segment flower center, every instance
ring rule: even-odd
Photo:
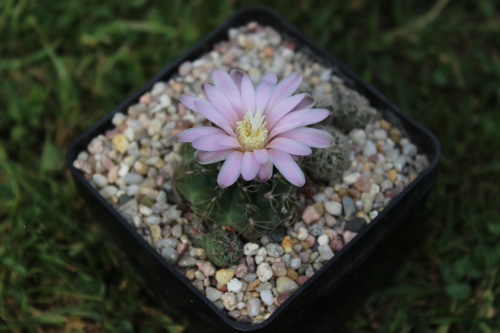
[[[268,132],[264,125],[268,124],[264,121],[265,116],[262,115],[262,112],[259,107],[254,115],[250,109],[249,109],[243,120],[237,122],[236,134],[239,142],[242,146],[244,150],[250,152],[256,149],[260,149],[264,148],[267,142]]]

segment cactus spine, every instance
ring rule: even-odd
[[[203,237],[193,240],[195,246],[204,248],[208,259],[215,264],[221,267],[225,267],[237,263],[243,256],[243,252],[242,250],[243,244],[236,234],[232,232],[219,228],[214,228],[207,232]]]
[[[271,232],[280,224],[289,221],[293,218],[297,202],[297,196],[298,188],[290,184],[279,174],[275,175],[269,180],[265,182],[253,181],[248,182],[241,179],[231,186],[222,190],[217,183],[218,165],[201,166],[193,159],[194,149],[189,145],[183,145],[183,161],[181,166],[177,169],[174,180],[174,190],[188,201],[190,206],[199,217],[204,221],[230,227],[237,231],[243,238],[254,239]]]
[[[334,181],[341,177],[343,172],[349,167],[350,163],[349,159],[350,149],[348,138],[332,126],[328,125],[321,125],[317,128],[329,132],[335,139],[334,143],[331,147],[320,149],[313,149],[312,154],[304,158],[302,165],[311,177],[321,181],[330,182]]]

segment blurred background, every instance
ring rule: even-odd
[[[403,266],[388,285],[373,292],[352,309],[340,330],[347,332],[499,332],[500,274],[500,45],[500,2],[491,0],[374,1],[358,0],[326,2],[313,0],[290,3],[286,0],[248,1],[233,0],[109,1],[57,1],[1,0],[0,5],[0,213],[0,331],[30,332],[183,331],[187,324],[182,318],[173,320],[147,294],[134,278],[131,269],[119,261],[94,224],[88,208],[78,195],[65,165],[65,152],[71,140],[107,113],[159,71],[240,8],[253,4],[265,4],[274,9],[308,36],[333,54],[415,119],[436,134],[443,147],[438,183],[420,218],[428,225],[425,240],[409,254]]]

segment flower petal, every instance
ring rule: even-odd
[[[217,88],[213,85],[205,82],[204,86],[205,92],[207,96],[212,104],[219,112],[221,114],[232,124],[236,124],[237,121],[239,121],[237,112],[234,109],[229,101],[223,93]]]
[[[277,82],[277,76],[273,73],[267,73],[258,84],[255,90],[255,106],[257,110],[259,107],[265,116],[267,108],[268,101],[270,97]]]
[[[219,68],[215,68],[212,73],[212,77],[216,87],[220,89],[228,99],[235,110],[238,114],[241,120],[246,112],[244,108],[241,98],[241,94],[236,84],[230,76],[226,72]]]
[[[268,157],[267,150],[265,149],[254,149],[254,151],[253,151],[256,158],[260,163],[265,163],[268,161]]]
[[[217,177],[217,181],[220,187],[224,188],[229,186],[235,183],[238,178],[240,174],[242,161],[244,154],[238,151],[233,151],[227,158],[221,168]]]
[[[271,139],[275,136],[283,132],[288,131],[300,126],[305,126],[319,122],[325,119],[331,113],[325,109],[305,109],[307,110],[302,110],[291,112],[282,118],[271,130],[269,134],[269,139]]]
[[[295,140],[287,138],[281,137],[277,137],[270,142],[267,146],[267,148],[272,148],[277,149],[286,153],[297,155],[306,156],[312,153],[312,149],[303,144]]]
[[[246,108],[245,112],[246,110],[247,112],[249,108],[255,114],[256,111],[255,106],[255,93],[252,81],[251,80],[247,74],[244,74],[241,81],[241,95],[243,103]]]
[[[294,185],[300,187],[305,184],[305,176],[299,166],[289,154],[276,149],[268,149],[268,154],[270,160],[287,180]]]
[[[272,94],[266,107],[267,110],[273,109],[282,101],[293,94],[299,86],[302,80],[302,76],[295,72],[289,75],[277,84]]]
[[[331,146],[334,142],[334,137],[329,133],[323,130],[318,129],[314,128],[304,127],[300,127],[295,129],[279,134],[276,139],[282,137],[296,140],[305,145],[310,147],[317,148],[326,148]]]
[[[195,101],[204,101],[203,99],[195,96],[184,94],[178,99],[185,105],[185,106],[194,111],[198,112],[195,105],[194,104]]]
[[[227,150],[209,151],[205,151],[197,150],[194,155],[198,163],[202,164],[202,165],[215,163],[226,159],[231,153],[235,151],[234,149],[225,149]]]
[[[313,97],[309,94],[307,93],[302,94],[305,95],[302,101],[296,106],[292,109],[292,111],[296,111],[306,109],[311,108],[315,105],[315,101]]]
[[[256,178],[260,181],[266,181],[270,179],[273,173],[273,165],[271,161],[269,159],[267,162],[260,165],[260,168]]]
[[[199,137],[192,142],[192,145],[194,149],[205,151],[212,151],[223,150],[228,149],[228,147],[217,142],[220,138],[228,137],[227,134],[223,133],[225,134],[216,134]]]
[[[260,169],[260,164],[255,157],[253,152],[248,152],[248,151],[244,153],[244,155],[241,166],[241,174],[244,180],[249,181],[255,178],[258,173]]]
[[[268,110],[266,117],[267,124],[266,126],[268,129],[273,127],[278,121],[293,109],[299,104],[300,104],[307,94],[298,94],[287,98],[278,105],[272,110]]]
[[[224,134],[226,133],[222,130],[216,127],[210,127],[207,126],[203,127],[197,127],[186,129],[180,132],[176,135],[176,140],[179,142],[191,142],[198,138],[198,137],[215,134]]]
[[[241,145],[238,140],[234,137],[225,135],[224,137],[219,137],[221,138],[217,139],[217,143],[218,143],[228,148],[241,148]]]
[[[241,84],[243,76],[247,73],[237,69],[232,69],[234,70],[231,70],[229,75],[233,80],[240,91],[241,91]]]
[[[194,101],[195,106],[200,114],[204,116],[209,120],[215,124],[220,127],[230,135],[235,136],[234,130],[227,120],[223,115],[219,113],[211,103],[207,101]]]

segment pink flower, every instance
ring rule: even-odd
[[[305,182],[305,175],[297,163],[302,157],[312,153],[311,148],[324,148],[333,145],[333,137],[327,132],[306,126],[324,120],[330,113],[325,109],[311,109],[315,102],[309,94],[303,93],[292,95],[301,83],[302,77],[296,73],[291,74],[278,83],[276,75],[272,73],[267,74],[255,88],[247,74],[233,69],[229,75],[221,69],[214,69],[213,74],[213,84],[205,82],[204,87],[207,99],[203,99],[188,95],[182,95],[180,99],[185,106],[201,114],[213,123],[213,127],[196,127],[181,131],[176,138],[179,142],[192,142],[192,146],[196,149],[195,157],[200,164],[209,164],[225,160],[219,172],[217,180],[222,189],[235,183],[240,175],[248,182],[255,178],[261,181],[267,181],[273,174],[273,164],[285,178],[296,186],[303,186]]]

